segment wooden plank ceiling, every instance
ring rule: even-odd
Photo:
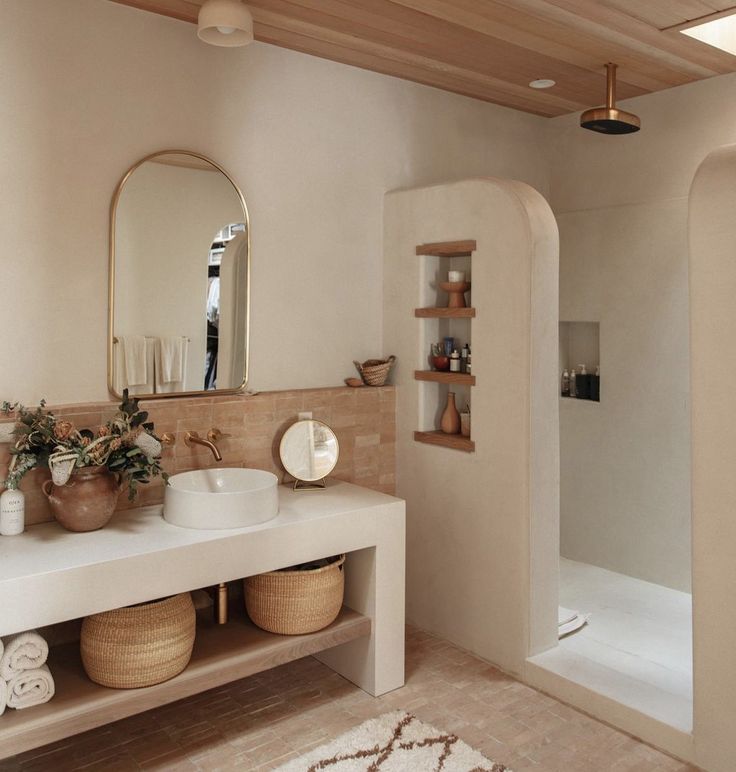
[[[726,73],[736,71],[736,57],[679,33],[678,28],[690,21],[736,10],[735,0],[474,0],[247,0],[254,17],[257,40],[545,116],[555,116],[602,104],[605,92],[604,63],[614,60],[619,66],[619,99],[627,98]],[[111,0],[122,4],[194,23],[203,0]],[[551,78],[558,84],[541,92],[527,85],[536,78]]]

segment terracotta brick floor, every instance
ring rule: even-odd
[[[418,630],[407,630],[407,686],[376,700],[310,657],[158,709],[62,741],[0,763],[1,772],[62,772],[66,770],[98,770],[108,772],[135,770],[270,770],[378,714],[401,708],[440,728],[452,731],[493,760],[507,764],[516,772],[526,770],[578,772],[682,772],[693,769],[508,677],[486,663],[444,641]]]

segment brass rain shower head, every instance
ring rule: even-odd
[[[598,107],[587,110],[581,114],[580,125],[584,128],[606,134],[626,134],[639,131],[641,124],[639,117],[633,114],[616,108],[616,64],[608,63],[606,67],[607,71],[607,94],[605,107]]]

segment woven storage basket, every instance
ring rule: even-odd
[[[314,632],[327,626],[335,620],[342,605],[344,590],[344,567],[345,555],[341,555],[337,561],[317,569],[276,571],[261,574],[244,579],[246,609],[252,621],[259,627],[273,633],[292,635]]]
[[[373,386],[383,386],[386,382],[390,371],[395,361],[396,357],[392,355],[385,360],[374,359],[368,360],[361,364],[354,360],[354,364],[366,385]]]
[[[104,686],[123,689],[150,686],[170,679],[182,672],[190,660],[194,643],[196,616],[190,593],[187,592],[154,602],[119,609],[88,616],[83,620],[80,644],[82,661],[86,672],[91,680]]]

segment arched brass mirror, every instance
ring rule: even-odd
[[[248,375],[250,268],[250,224],[243,194],[225,170],[209,158],[189,151],[173,150],[154,153],[140,160],[126,172],[116,189],[111,206],[109,280],[108,389],[118,398],[126,388],[135,396],[151,398],[201,394],[206,392],[231,393],[244,389]]]

